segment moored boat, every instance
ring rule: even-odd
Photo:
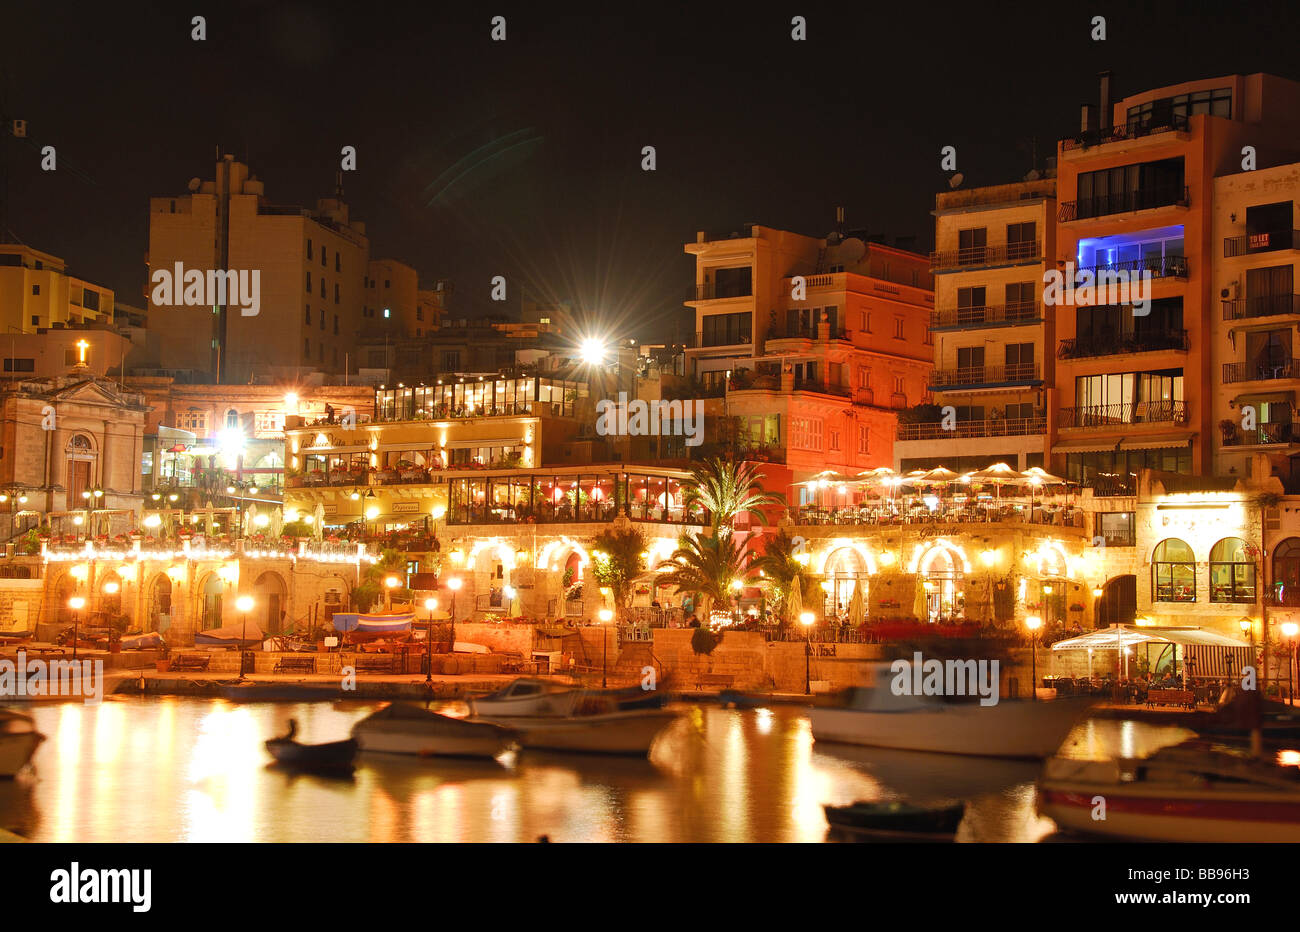
[[[297,723],[291,719],[288,735],[267,740],[265,746],[269,754],[280,764],[298,770],[325,772],[349,772],[353,770],[355,758],[359,749],[358,742],[354,739],[316,744],[304,744],[295,740]]]
[[[648,756],[654,741],[663,730],[677,718],[677,713],[659,709],[617,709],[606,712],[568,716],[526,716],[510,717],[494,716],[479,721],[490,722],[518,732],[520,745],[527,749],[622,755]]]
[[[582,691],[572,687],[535,678],[523,677],[513,681],[494,693],[468,699],[472,715],[486,718],[507,717],[564,716],[572,714]]]
[[[883,839],[923,841],[952,841],[964,814],[965,802],[933,806],[920,806],[896,801],[884,802],[859,801],[847,806],[823,805],[828,823],[834,830],[879,837]]]
[[[1045,765],[1038,789],[1038,810],[1064,830],[1118,838],[1175,842],[1300,842],[1300,774],[1295,769],[1195,740],[1162,749],[1145,758],[1096,761],[1052,758]]]
[[[28,764],[45,736],[36,730],[32,717],[21,713],[0,709],[0,779],[13,778]]]
[[[450,717],[402,702],[393,702],[356,723],[351,732],[362,750],[423,756],[496,757],[514,741],[514,734],[508,729],[492,723],[467,721]]]

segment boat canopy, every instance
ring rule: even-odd
[[[381,614],[335,613],[332,618],[335,629],[340,632],[387,633],[407,631],[411,629],[414,615],[410,613],[389,615]]]
[[[1113,650],[1145,644],[1173,644],[1185,647],[1213,647],[1250,648],[1250,644],[1206,629],[1195,627],[1154,627],[1119,625],[1102,629],[1077,637],[1056,642],[1052,646],[1053,651],[1094,649],[1101,650]]]

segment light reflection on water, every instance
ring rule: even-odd
[[[182,698],[114,698],[99,705],[53,704],[29,707],[47,740],[36,754],[37,773],[0,783],[0,825],[38,841],[272,841],[534,841],[544,833],[554,841],[816,842],[827,838],[822,804],[893,798],[969,800],[958,841],[1036,841],[1051,833],[1052,823],[1034,814],[1036,764],[826,745],[813,743],[808,720],[792,707],[737,711],[689,704],[656,745],[650,761],[541,753],[506,754],[498,761],[421,760],[393,755],[365,755],[351,780],[290,774],[271,768],[261,741],[286,729],[288,718],[297,718],[304,742],[338,740],[376,703],[242,704]],[[1185,730],[1126,722],[1087,721],[1073,731],[1062,752],[1071,756],[1105,758],[1119,752],[1141,755],[1188,736]]]

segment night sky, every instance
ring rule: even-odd
[[[1112,69],[1114,96],[1201,77],[1260,70],[1300,79],[1300,16],[1294,3],[1064,4],[964,4],[949,11],[930,3],[690,5],[612,4],[579,13],[572,4],[491,5],[462,12],[440,3],[171,3],[154,4],[8,4],[2,16],[8,112],[29,122],[28,147],[12,140],[9,227],[21,241],[64,257],[73,273],[116,289],[123,301],[143,306],[148,197],[183,194],[190,177],[211,178],[216,147],[249,161],[274,203],[308,205],[332,191],[342,145],[357,146],[359,169],[343,181],[353,216],[366,222],[374,257],[395,257],[417,267],[423,281],[449,277],[456,285],[455,311],[472,315],[500,308],[487,299],[493,274],[543,300],[565,300],[611,327],[653,339],[679,310],[694,268],[681,246],[699,229],[726,233],[749,221],[821,236],[834,227],[834,208],[845,206],[848,226],[931,245],[933,194],[947,185],[938,150],[954,144],[966,186],[1014,181],[1029,171],[1035,136],[1040,164],[1078,123],[1079,104],[1097,102],[1097,72]],[[59,171],[40,172],[38,148],[57,146]],[[490,18],[507,16],[507,41],[489,41]],[[1093,15],[1107,16],[1107,42],[1088,38]],[[207,16],[207,42],[189,39],[194,14]],[[790,18],[807,17],[808,41],[792,42]],[[658,171],[639,168],[644,145],[657,147]]]

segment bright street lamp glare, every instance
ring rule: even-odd
[[[424,606],[427,610],[431,612],[437,608],[437,600],[433,598],[429,598],[424,601]]]
[[[448,587],[454,591],[460,589],[462,585],[462,580],[458,577],[450,577],[447,582]]]
[[[580,345],[580,353],[582,360],[586,363],[595,365],[604,362],[606,349],[602,341],[595,338],[584,338]]]
[[[85,599],[79,596],[75,596],[70,598],[68,603],[70,608],[71,608],[75,611],[83,608],[85,604]]]
[[[247,613],[253,608],[254,602],[253,597],[246,595],[239,597],[236,601],[236,609],[242,613]]]

